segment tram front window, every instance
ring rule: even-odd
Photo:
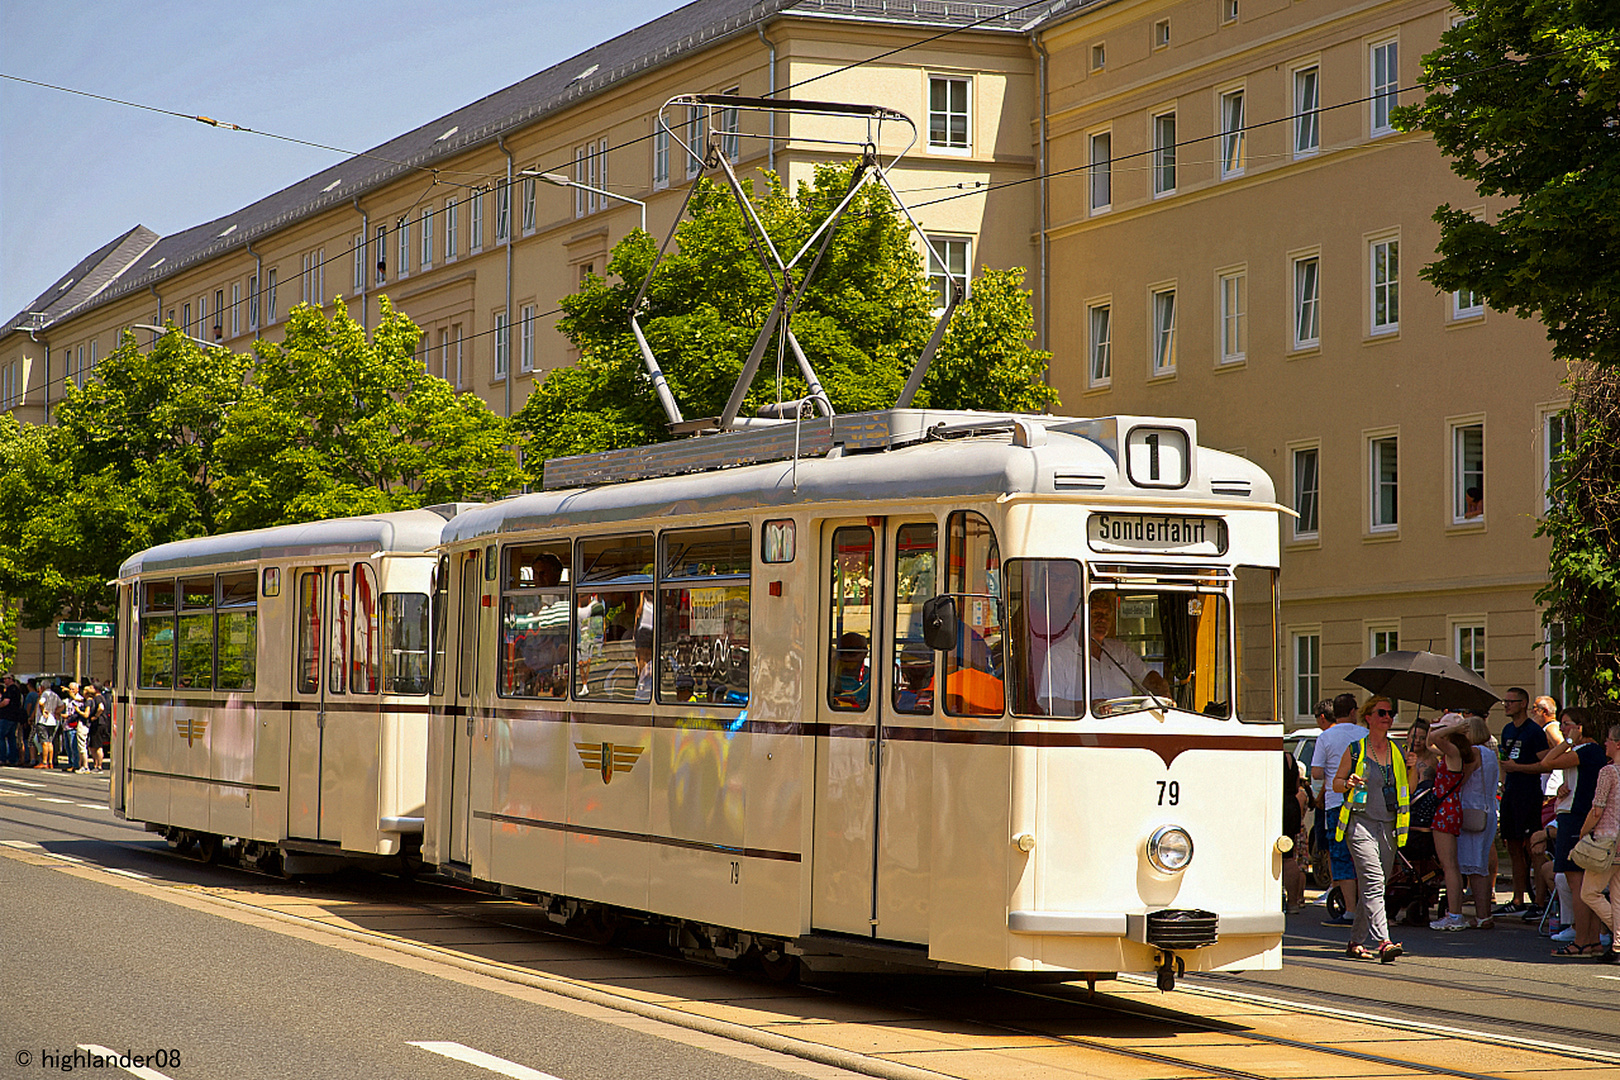
[[[1067,717],[1116,715],[1168,707],[1224,718],[1231,716],[1230,689],[1232,683],[1229,603],[1225,594],[1138,586],[1096,588],[1081,609],[1080,564],[1070,560],[1017,560],[1008,565],[1008,593],[1021,652],[1014,709],[1021,714]]]

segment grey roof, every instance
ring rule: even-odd
[[[696,0],[671,12],[215,220],[166,237],[135,257],[127,252],[116,285],[93,298],[98,303],[153,285],[185,268],[247,245],[250,241],[440,161],[590,97],[622,81],[761,26],[789,10],[796,15],[947,28],[981,22],[985,31],[1020,32],[1039,11],[1026,3],[964,2],[957,0]],[[30,311],[42,310],[36,303],[6,323],[0,337],[29,326],[20,324]],[[155,235],[139,225],[129,234]],[[42,325],[68,313],[65,308]]]
[[[193,568],[226,566],[266,559],[335,555],[367,556],[380,551],[409,554],[424,552],[437,545],[447,517],[434,509],[418,509],[213,535],[159,545],[131,556],[120,566],[119,579],[129,579],[144,573],[181,572]]]
[[[9,328],[24,331],[41,328],[72,313],[105,292],[139,257],[159,240],[158,233],[138,225],[85,257],[31,303],[8,324]]]

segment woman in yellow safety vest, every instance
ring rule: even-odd
[[[1345,794],[1345,811],[1339,818],[1337,838],[1347,844],[1356,872],[1361,902],[1357,904],[1347,956],[1358,959],[1377,959],[1386,965],[1401,955],[1402,947],[1389,939],[1385,901],[1385,883],[1393,867],[1397,847],[1405,843],[1410,819],[1410,795],[1403,753],[1387,736],[1396,712],[1390,699],[1374,696],[1362,708],[1362,724],[1368,728],[1368,736],[1348,748],[1332,781],[1333,791]]]

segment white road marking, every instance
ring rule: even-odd
[[[96,803],[80,802],[76,804],[80,807],[101,810],[107,808],[105,803]]]
[[[1609,980],[1620,981],[1620,976],[1608,975],[1596,975],[1597,978]]]
[[[26,780],[16,779],[9,777],[0,777],[0,783],[13,784],[25,787],[40,788],[46,786],[42,782],[38,782]]]
[[[39,796],[39,801],[48,803],[67,804],[71,804],[75,800],[55,797]]]
[[[123,1065],[115,1065],[124,1071],[143,1080],[172,1080],[172,1078],[163,1073],[151,1068],[143,1066]],[[91,1044],[79,1044],[78,1049],[104,1057],[113,1059],[115,1063],[120,1056],[119,1053],[102,1046]]]
[[[560,1080],[554,1076],[454,1042],[416,1041],[408,1044],[437,1054],[468,1063],[492,1072],[518,1080]]]
[[[0,840],[0,845],[21,849],[37,849],[41,847],[39,843],[22,840]]]
[[[140,880],[149,880],[151,876],[121,868],[103,867],[106,872]]]

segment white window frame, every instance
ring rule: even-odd
[[[511,189],[509,183],[501,181],[496,183],[495,200],[495,245],[502,245],[508,243],[510,238],[511,208]]]
[[[1289,444],[1289,474],[1291,506],[1299,516],[1292,519],[1292,539],[1298,541],[1318,540],[1320,536],[1321,494],[1321,453],[1320,442]],[[1313,463],[1311,478],[1315,486],[1307,490],[1302,483],[1301,466],[1307,455]],[[1311,506],[1306,506],[1307,497]]]
[[[1448,636],[1451,647],[1451,657],[1461,666],[1485,679],[1489,661],[1488,638],[1488,620],[1485,614],[1454,616],[1448,618]],[[1474,660],[1478,661],[1478,668],[1471,665]]]
[[[1235,178],[1244,174],[1246,166],[1246,85],[1237,85],[1220,89],[1217,94],[1217,121],[1220,127],[1219,147],[1220,151],[1219,173],[1221,180]]]
[[[1290,627],[1290,652],[1289,661],[1295,717],[1297,721],[1309,721],[1313,719],[1313,710],[1317,701],[1321,700],[1321,626],[1303,626],[1298,628]]]
[[[929,74],[927,112],[928,117],[927,148],[929,153],[951,156],[970,156],[973,151],[973,80],[971,76]],[[945,109],[936,109],[934,99],[936,85],[945,87]],[[943,141],[935,141],[935,117],[944,117]],[[951,125],[952,118],[960,118],[962,129],[959,143]],[[958,86],[962,91],[961,109],[956,107],[952,92]]]
[[[386,284],[386,256],[388,243],[387,230],[386,224],[375,227],[375,248],[377,260],[376,275],[376,284],[380,287]]]
[[[353,272],[353,279],[352,286],[353,292],[357,295],[364,291],[365,284],[366,262],[366,254],[365,233],[356,233],[352,240]]]
[[[720,111],[721,151],[728,161],[735,165],[740,161],[740,110],[734,107],[724,107]],[[735,86],[723,91],[728,95],[738,95],[741,88]],[[605,139],[604,141],[604,177],[605,175]]]
[[[419,269],[424,271],[431,268],[433,263],[434,249],[433,224],[434,212],[431,206],[424,206],[421,211],[419,222],[420,238],[420,250]]]
[[[1474,517],[1466,517],[1466,487],[1479,486],[1483,498],[1488,498],[1489,492],[1486,486],[1488,471],[1485,418],[1482,413],[1469,416],[1448,418],[1447,425],[1450,471],[1450,524],[1457,526],[1483,525],[1486,518],[1484,507],[1489,503],[1482,502],[1481,514]],[[1464,445],[1468,433],[1477,429],[1479,441],[1479,469],[1476,483],[1469,478],[1474,474],[1466,472]]]
[[[257,331],[260,326],[260,309],[261,301],[258,275],[250,275],[248,282],[248,327],[250,331]]]
[[[935,314],[942,312],[946,306],[944,281],[948,278],[956,280],[960,290],[960,300],[966,300],[971,287],[972,265],[972,238],[966,236],[928,235],[927,266],[929,283],[936,295]],[[961,256],[961,269],[959,273],[955,268],[955,255],[959,252]],[[945,257],[943,265],[936,256],[936,251]]]
[[[1375,535],[1391,535],[1399,533],[1401,514],[1400,437],[1397,429],[1382,429],[1365,435],[1364,441],[1369,483],[1367,494],[1369,501],[1367,519],[1369,533]],[[1383,494],[1385,486],[1382,477],[1385,449],[1392,444],[1395,458],[1393,481],[1388,486],[1392,488],[1392,520],[1386,520],[1383,512]]]
[[[1391,111],[1398,103],[1399,81],[1399,37],[1389,37],[1368,44],[1369,100],[1369,137],[1378,137],[1396,132],[1391,119]]]
[[[1391,233],[1369,239],[1367,246],[1368,258],[1367,268],[1369,289],[1369,336],[1381,336],[1399,333],[1400,327],[1400,233]],[[1380,299],[1385,303],[1381,322]]]
[[[458,254],[457,249],[458,201],[452,197],[446,199],[444,211],[445,217],[445,232],[444,251],[446,263],[454,261]]]
[[[1544,515],[1555,507],[1550,491],[1554,477],[1555,460],[1569,435],[1568,402],[1541,406],[1538,426],[1542,479],[1542,492],[1539,502],[1541,511]]]
[[[1292,323],[1290,331],[1292,349],[1296,351],[1319,348],[1321,343],[1321,261],[1319,251],[1313,250],[1292,255],[1290,259],[1292,301],[1290,306]],[[1308,294],[1307,285],[1312,289]]]
[[[687,131],[687,142],[691,150],[687,157],[685,174],[687,179],[691,179],[699,175],[703,167],[702,156],[706,150],[707,134],[707,114],[705,106],[688,106]]]
[[[533,304],[523,306],[521,313],[520,348],[520,372],[527,373],[535,370],[535,343],[534,328],[536,308]]]
[[[1088,388],[1099,389],[1110,387],[1112,379],[1112,341],[1113,329],[1111,296],[1089,302],[1086,309],[1087,357],[1087,372]]]
[[[1230,24],[1236,22],[1239,16],[1239,0],[1222,0],[1222,24]]]
[[[1400,645],[1400,620],[1387,621],[1369,622],[1364,624],[1365,638],[1367,645],[1367,660],[1386,652],[1397,651]]]
[[[464,336],[462,324],[455,324],[453,328],[455,352],[455,385],[457,389],[463,389],[466,385],[464,370]]]
[[[506,378],[509,369],[510,331],[507,313],[503,311],[497,311],[494,315],[494,379],[499,380]]]
[[[670,134],[656,114],[653,118],[653,186],[655,190],[667,188],[670,182],[670,151],[671,141]]]
[[[522,227],[524,235],[530,235],[535,231],[537,218],[536,212],[537,188],[537,181],[535,177],[525,177],[523,186],[522,207],[523,218]]]
[[[409,217],[402,217],[396,221],[397,241],[397,256],[396,279],[406,279],[410,274],[411,242]]]
[[[241,302],[242,284],[239,280],[232,283],[231,317],[230,324],[232,339],[241,335]]]
[[[1318,61],[1296,67],[1293,71],[1294,88],[1293,93],[1294,110],[1293,155],[1296,159],[1314,156],[1321,151],[1321,116],[1320,109],[1321,69]]]
[[[1177,367],[1177,327],[1179,316],[1176,283],[1170,282],[1150,287],[1148,311],[1150,336],[1150,378],[1160,378],[1175,374]]]
[[[267,277],[267,288],[266,325],[273,325],[278,321],[278,268],[273,267],[268,270]]]
[[[1090,71],[1095,72],[1100,72],[1106,69],[1106,42],[1100,42],[1092,43],[1090,57]]]
[[[1153,50],[1167,48],[1171,42],[1171,21],[1168,17],[1155,21],[1153,28]]]
[[[1107,212],[1111,209],[1111,167],[1112,163],[1111,128],[1087,133],[1087,185],[1089,212],[1094,215]],[[1106,144],[1104,156],[1099,159],[1098,150],[1100,141]],[[1102,197],[1099,202],[1099,193]]]
[[[1247,267],[1239,267],[1217,273],[1216,281],[1218,364],[1222,366],[1243,363],[1246,359],[1247,333]]]
[[[1546,637],[1542,643],[1542,649],[1545,662],[1541,668],[1541,693],[1554,698],[1560,708],[1568,707],[1573,704],[1567,683],[1567,670],[1566,653],[1564,645],[1565,627],[1564,623],[1556,621],[1545,626]]]
[[[1155,198],[1175,194],[1177,189],[1177,112],[1174,108],[1155,112],[1150,119],[1150,134],[1153,150],[1151,164],[1152,189]],[[1165,141],[1164,121],[1168,121],[1168,142]]]
[[[487,189],[475,189],[470,198],[469,231],[469,253],[481,252],[484,245],[484,220],[485,216]]]

